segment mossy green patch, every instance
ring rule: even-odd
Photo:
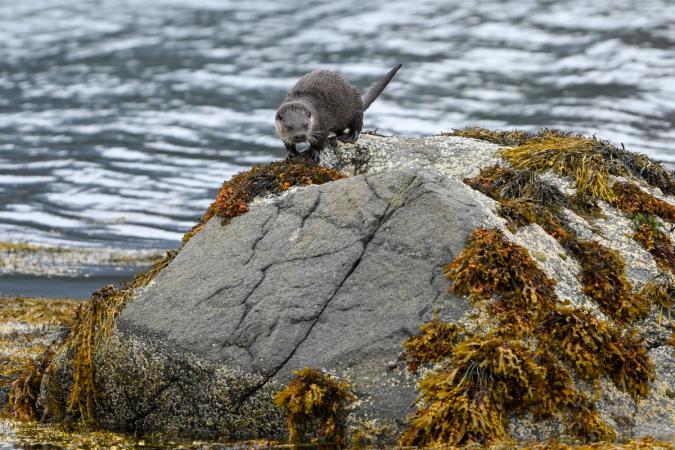
[[[356,400],[352,387],[346,380],[338,380],[334,377],[318,370],[307,367],[294,372],[294,377],[287,386],[276,394],[273,400],[276,406],[285,409],[288,415],[289,443],[298,444],[304,441],[313,444],[334,444],[339,448],[344,436],[346,409],[348,405]],[[318,435],[311,438],[307,436],[313,424],[319,428]]]

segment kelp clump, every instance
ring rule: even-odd
[[[515,146],[524,144],[528,140],[532,138],[533,134],[523,130],[509,130],[505,131],[497,130],[489,130],[485,128],[477,127],[466,127],[466,128],[447,133],[442,133],[442,135],[451,136],[456,136],[482,140],[505,146]]]
[[[132,281],[119,288],[110,285],[97,290],[89,301],[83,303],[77,310],[73,325],[70,329],[67,337],[57,349],[48,348],[42,358],[40,364],[27,367],[24,373],[14,384],[12,388],[14,393],[10,407],[17,415],[20,409],[26,410],[29,404],[35,410],[36,395],[28,388],[33,384],[39,389],[39,383],[33,383],[41,379],[49,368],[54,354],[64,349],[72,355],[73,384],[68,401],[68,411],[77,413],[83,422],[93,423],[96,394],[95,384],[94,353],[109,335],[113,328],[114,320],[131,297],[134,290],[145,286],[174,259],[177,252],[169,251],[163,259],[157,262],[146,272],[137,274]],[[25,381],[30,379],[31,385]]]
[[[73,384],[68,403],[68,410],[78,412],[82,420],[89,422],[94,421],[94,405],[96,394],[94,379],[95,372],[94,365],[94,353],[110,334],[113,328],[114,321],[133,294],[134,290],[145,286],[157,276],[175,257],[177,252],[169,251],[163,259],[153,265],[149,271],[135,276],[133,280],[119,289],[111,285],[106,286],[94,292],[90,300],[84,304],[77,312],[75,323],[68,338],[64,344],[73,354]]]
[[[512,164],[515,169],[531,169],[539,172],[552,169],[560,175],[568,176],[574,179],[576,188],[578,192],[608,201],[612,201],[616,198],[608,185],[610,170],[601,151],[605,144],[602,140],[548,130],[516,147],[503,150],[502,155]]]
[[[576,373],[584,379],[599,379],[603,374],[609,376],[618,388],[631,394],[635,400],[648,394],[651,383],[654,379],[654,368],[640,339],[630,331],[624,331],[596,318],[587,312],[570,307],[559,307],[549,313],[540,326],[539,331],[546,338],[542,340],[549,351],[558,353],[575,368]]]
[[[500,141],[501,132],[491,132],[487,130],[474,131],[464,133],[505,145],[514,145],[501,151],[501,156],[507,160],[516,171],[510,170],[511,177],[530,177],[532,172],[542,172],[551,170],[558,174],[572,179],[577,192],[565,205],[581,215],[599,215],[597,200],[603,200],[621,210],[634,220],[638,229],[633,238],[652,254],[662,269],[672,271],[675,266],[675,248],[669,238],[652,218],[656,216],[672,224],[675,220],[675,206],[644,191],[635,183],[623,181],[613,181],[612,177],[624,177],[643,182],[658,188],[667,195],[675,195],[675,175],[644,155],[634,153],[614,146],[605,140],[552,130],[543,130],[537,134],[517,133],[518,138],[508,143]],[[482,179],[486,195],[493,197],[511,198],[504,189],[498,192]],[[544,204],[548,207],[559,207],[561,203],[554,198]],[[507,185],[514,182],[504,178],[504,174],[496,173]],[[650,228],[644,225],[645,219],[656,225]],[[518,198],[530,198],[528,194],[522,193]]]
[[[294,377],[285,388],[275,394],[273,401],[276,406],[287,411],[287,419],[290,443],[297,444],[308,440],[307,435],[315,425],[318,429],[318,435],[311,439],[312,443],[334,444],[339,447],[344,437],[346,410],[350,403],[354,402],[356,398],[350,384],[345,380],[339,381],[332,376],[315,369],[306,367],[294,372]]]
[[[660,323],[665,315],[667,322],[672,322],[672,314],[675,309],[675,278],[663,274],[649,281],[642,286],[639,293],[643,297],[659,307],[658,323]]]
[[[46,367],[50,361],[53,354],[51,349],[47,349],[43,354],[38,362],[30,361],[18,377],[12,384],[9,391],[8,406],[14,418],[23,421],[31,421],[38,419],[38,413],[36,408],[36,404],[40,389],[41,382],[45,372]]]
[[[636,220],[635,227],[635,231],[633,235],[633,239],[641,244],[653,257],[658,266],[663,270],[675,273],[675,248],[669,236],[657,225],[649,223],[641,223]]]
[[[572,177],[578,191],[610,202],[616,200],[616,195],[609,186],[609,175],[636,178],[658,188],[667,195],[675,195],[675,175],[645,155],[631,152],[613,145],[606,140],[555,130],[545,129],[515,144],[513,148],[504,149],[501,154],[517,169],[532,169],[538,171],[553,170],[560,175]]]
[[[420,334],[409,338],[403,344],[405,350],[401,358],[407,363],[407,367],[410,372],[415,373],[421,364],[435,363],[449,356],[454,346],[461,340],[461,336],[466,333],[463,327],[457,324],[451,324],[444,322],[439,319],[438,314],[435,314],[432,321],[420,325]]]
[[[675,449],[672,443],[656,440],[651,437],[645,437],[640,439],[632,440],[622,443],[609,443],[605,442],[586,445],[576,445],[572,446],[557,442],[551,442],[536,444],[519,449],[522,450],[671,450]]]
[[[321,184],[343,178],[344,176],[341,172],[315,164],[289,160],[271,162],[265,165],[257,165],[245,172],[239,173],[223,184],[215,200],[208,209],[202,221],[206,222],[215,215],[220,217],[226,222],[248,210],[248,204],[256,197],[261,195],[278,194],[294,186],[303,185]]]
[[[464,179],[465,183],[501,203],[498,211],[507,221],[512,230],[530,224],[538,224],[546,232],[558,241],[562,247],[578,261],[581,267],[578,277],[582,287],[582,291],[597,303],[603,312],[621,320],[633,320],[644,317],[648,313],[649,305],[641,296],[633,293],[631,284],[625,274],[625,262],[618,253],[594,241],[579,240],[576,232],[560,212],[560,208],[567,206],[574,209],[571,203],[557,188],[542,180],[532,171],[527,169],[520,171],[498,166],[491,166],[481,170],[477,177]]]
[[[586,191],[589,187],[591,192],[607,194],[606,175],[627,176],[642,180],[654,187],[660,188],[662,192],[668,195],[675,195],[675,175],[645,155],[629,151],[622,147],[618,147],[605,140],[553,129],[544,129],[536,133],[519,130],[495,131],[477,127],[470,127],[445,134],[483,140],[504,146],[517,147],[505,150],[503,154],[516,168],[531,168],[539,171],[553,169],[561,175],[568,175],[573,177],[581,191]]]
[[[667,222],[675,223],[675,206],[674,206],[647,193],[634,184],[623,182],[614,184],[613,189],[617,197],[615,205],[633,219],[635,231],[632,238],[641,244],[653,257],[662,270],[675,273],[675,247],[671,239],[663,229],[663,225],[655,218],[658,217]]]
[[[536,266],[525,249],[506,240],[500,230],[479,228],[473,232],[468,245],[459,257],[444,268],[444,274],[455,282],[451,287],[452,292],[468,295],[474,304],[489,299],[493,313],[505,318],[504,322],[510,324],[516,334],[531,330],[540,317],[554,306],[555,298],[555,281],[550,279]]]
[[[336,170],[324,167],[319,164],[286,159],[282,161],[276,161],[266,164],[256,165],[247,171],[236,174],[222,185],[215,200],[209,207],[203,217],[183,238],[184,244],[201,229],[214,216],[220,217],[224,223],[248,211],[248,205],[255,198],[262,195],[279,194],[294,186],[318,185],[344,178],[343,174]]]
[[[582,285],[582,292],[599,304],[602,310],[613,317],[624,320],[632,320],[645,318],[649,311],[649,303],[640,295],[632,292],[632,285],[626,276],[624,260],[618,252],[607,248],[594,241],[580,241],[573,253],[580,263],[582,269],[579,275],[579,279]]]
[[[20,420],[35,420],[38,415],[35,406],[45,368],[51,358],[51,345],[55,342],[62,342],[67,327],[72,324],[74,313],[80,302],[76,300],[36,298],[0,298],[0,321],[3,325],[0,336],[0,405],[4,396],[7,395],[7,413],[14,418]]]
[[[579,377],[597,382],[605,375],[619,388],[638,398],[646,395],[654,376],[654,369],[641,342],[629,331],[608,324],[579,309],[560,303],[554,291],[555,282],[547,278],[532,260],[526,250],[508,241],[500,230],[480,228],[474,231],[466,248],[445,270],[446,276],[453,281],[451,291],[468,295],[475,306],[488,311],[495,326],[483,336],[457,332],[454,326],[440,322],[437,317],[421,329],[421,334],[405,342],[419,353],[416,362],[437,364],[420,382],[420,408],[410,420],[410,427],[401,440],[401,444],[417,446],[487,444],[509,441],[508,415],[529,413],[537,420],[559,415],[567,426],[568,433],[588,441],[613,440],[615,433],[600,417],[593,401],[577,389],[573,378],[566,367],[571,367]]]
[[[626,182],[617,182],[611,187],[616,197],[615,205],[625,212],[633,214],[638,213],[649,215],[657,216],[668,222],[675,222],[675,206],[670,204],[651,195],[644,191],[634,184]]]
[[[506,415],[509,410],[522,408],[537,401],[537,396],[548,392],[541,389],[544,385],[545,374],[522,344],[516,341],[510,341],[498,336],[489,336],[485,338],[473,338],[459,344],[453,349],[450,368],[431,372],[421,380],[419,387],[425,407],[419,410],[412,419],[410,428],[401,440],[401,445],[429,446],[444,445],[464,445],[473,443],[486,444],[508,440]]]

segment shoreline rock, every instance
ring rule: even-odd
[[[437,311],[443,320],[479,330],[491,320],[480,316],[465,298],[447,294],[449,283],[441,269],[462,251],[472,231],[480,227],[496,228],[534,255],[541,270],[556,278],[558,296],[607,319],[581,291],[576,275],[580,269],[540,227],[532,225],[512,233],[496,211],[498,203],[460,181],[478,174],[480,168],[500,162],[498,145],[457,137],[398,138],[364,135],[356,145],[340,145],[323,151],[320,162],[354,176],[319,186],[305,187],[250,205],[249,211],[224,225],[212,219],[183,247],[174,260],[145,287],[137,290],[119,316],[110,338],[95,355],[96,381],[100,394],[95,416],[104,427],[116,430],[146,433],[166,431],[242,439],[283,439],[286,432],[284,414],[272,405],[272,395],[290,380],[293,371],[313,366],[351,381],[359,400],[349,412],[352,432],[370,420],[391,431],[379,444],[393,443],[408,425],[407,417],[414,412],[418,375],[409,374],[400,358],[402,343]],[[675,358],[667,340],[671,325],[658,321],[656,310],[636,326],[647,336],[658,379],[648,397],[637,402],[603,378],[599,413],[623,438],[653,433],[666,438],[675,435],[675,387]],[[611,238],[631,230],[608,205],[601,205],[607,217],[597,223],[567,212],[589,238],[600,239],[630,261],[627,276],[636,287],[660,272],[651,255],[631,241]],[[41,404],[48,418],[61,418],[63,414],[48,407],[55,399],[64,409],[73,382],[68,353],[62,350],[42,383]],[[517,418],[510,429],[514,439],[546,439],[561,434],[560,423],[539,424]]]

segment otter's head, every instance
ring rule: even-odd
[[[303,103],[299,102],[291,102],[282,105],[276,113],[275,125],[279,138],[286,143],[293,144],[304,142],[310,142],[312,138],[313,114],[309,107]]]

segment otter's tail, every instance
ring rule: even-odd
[[[374,84],[362,97],[363,111],[367,110],[368,108],[373,102],[381,93],[386,87],[395,75],[402,65],[398,63],[393,69],[388,72],[386,76]]]

